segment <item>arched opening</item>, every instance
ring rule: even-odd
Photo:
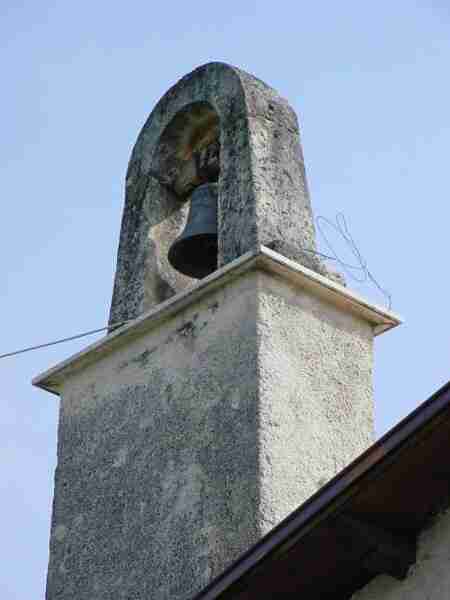
[[[151,165],[152,174],[156,177],[166,186],[171,188],[179,198],[186,199],[195,188],[205,183],[217,182],[220,170],[220,127],[219,116],[212,106],[206,102],[196,102],[186,106],[176,114],[161,134]]]

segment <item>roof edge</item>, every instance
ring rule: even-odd
[[[373,478],[379,477],[386,467],[404,450],[419,439],[421,434],[434,424],[438,423],[442,413],[450,410],[450,381],[409,414],[288,516],[284,520],[240,557],[196,595],[192,600],[215,600],[220,597],[257,568],[274,554],[287,549],[299,540],[324,519],[339,512],[353,495],[358,493],[362,486]]]

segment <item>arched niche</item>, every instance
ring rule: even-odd
[[[203,176],[196,166],[208,164],[208,156],[218,179],[218,203],[219,267],[237,258],[247,251],[265,245],[319,272],[325,272],[323,265],[312,252],[315,248],[315,236],[296,115],[287,102],[274,90],[258,79],[231,66],[221,63],[209,63],[185,76],[162,97],[147,120],[137,139],[127,171],[125,208],[123,214],[116,273],[110,317],[110,325],[135,317],[191,284],[192,280],[174,271],[167,261],[168,248],[184,227],[189,193]]]
[[[186,199],[196,186],[206,182],[217,182],[220,169],[220,120],[218,114],[208,102],[195,102],[186,106],[177,113],[162,133],[153,156],[150,172],[155,177],[164,185],[168,187],[181,199]]]

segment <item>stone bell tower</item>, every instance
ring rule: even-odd
[[[119,598],[188,600],[370,444],[373,434],[372,353],[374,336],[398,324],[398,318],[353,294],[329,273],[316,255],[313,222],[296,116],[286,101],[263,82],[227,64],[211,63],[188,74],[162,97],[141,131],[132,154],[126,180],[126,195],[108,336],[35,379],[35,384],[61,396],[61,401],[47,593],[47,600],[100,600]]]

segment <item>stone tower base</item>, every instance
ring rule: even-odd
[[[361,300],[345,288],[263,247],[242,257],[37,378],[34,383],[61,396],[61,404],[47,600],[105,600],[125,598],[187,600],[360,453],[371,443],[373,434],[372,355],[373,336],[398,324],[396,317]]]

